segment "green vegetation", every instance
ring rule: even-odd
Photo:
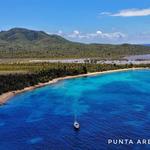
[[[87,73],[87,70],[85,66],[84,65],[70,64],[69,65],[65,64],[55,64],[45,63],[41,63],[35,64],[29,63],[27,64],[1,64],[0,67],[0,72],[7,71],[7,72],[11,71],[11,73],[9,74],[0,74],[0,94],[1,94],[8,91],[23,89],[25,87],[31,86],[37,84],[41,82],[46,82],[55,78],[59,77],[70,76],[74,75],[83,74]],[[24,71],[24,73],[17,73],[20,71]]]
[[[70,75],[70,76],[75,75],[81,74],[85,74],[88,72],[104,71],[109,70],[119,69],[137,67],[150,67],[150,65],[146,64],[147,65],[131,65],[133,64],[127,65],[105,64],[72,64],[52,63],[24,63],[26,64],[21,63],[19,64],[0,64],[0,72],[7,71],[7,74],[0,74],[0,94],[10,91],[22,89],[25,87],[32,86],[41,82],[43,82],[43,83],[58,77],[62,77]],[[19,71],[25,72],[23,73],[19,73]],[[9,71],[11,71],[12,72],[8,74]]]
[[[102,59],[119,59],[125,56],[132,55],[145,54],[149,54],[150,52],[150,47],[146,46],[135,45],[125,44],[121,45],[99,44],[85,44],[73,42],[67,40],[57,35],[49,35],[42,31],[34,31],[26,29],[19,28],[15,28],[8,31],[4,31],[0,32],[0,59],[13,58],[62,58],[90,58],[94,57]]]
[[[2,63],[0,63],[0,94],[6,92],[20,89],[37,84],[41,82],[46,82],[53,79],[58,77],[62,77],[72,75],[84,74],[88,72],[104,71],[109,70],[126,68],[137,67],[149,67],[150,65],[131,65],[133,64],[127,65],[105,64],[96,64],[96,61],[102,59],[120,59],[125,56],[139,54],[150,54],[150,47],[145,46],[124,44],[122,45],[97,44],[85,44],[73,42],[67,40],[59,36],[55,35],[49,35],[42,31],[35,31],[24,29],[19,28],[15,28],[8,31],[4,31],[0,32],[0,59],[3,59]],[[72,63],[67,64],[63,63],[29,63],[25,60],[29,60],[32,59],[37,58],[41,59],[48,58],[54,59],[55,58],[90,58],[90,63],[88,59],[87,59],[84,64]]]

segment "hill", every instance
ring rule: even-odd
[[[0,59],[7,58],[81,58],[98,57],[102,59],[114,58],[121,58],[125,56],[131,55],[146,54],[150,54],[150,47],[145,46],[141,45],[136,45],[124,44],[120,45],[100,44],[84,44],[80,43],[72,42],[60,36],[56,35],[50,35],[42,31],[36,31],[20,28],[14,28],[7,31],[1,31],[0,34]]]

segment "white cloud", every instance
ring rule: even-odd
[[[104,33],[100,31],[96,31],[96,33],[89,34],[90,37],[103,38],[107,38],[111,39],[116,38],[121,38],[125,37],[125,34],[124,34],[120,32],[113,32],[109,33],[105,32]]]
[[[98,35],[101,35],[102,33],[102,32],[98,30],[99,31],[96,31],[97,36]]]
[[[57,34],[59,35],[63,35],[63,31],[61,30],[59,30]]]
[[[78,35],[81,33],[77,30],[75,30],[74,29],[73,34]]]
[[[104,43],[106,42],[111,43],[115,42],[116,43],[123,40],[128,36],[121,32],[103,32],[100,30],[95,31],[97,32],[92,32],[86,33],[78,31],[80,30],[75,30],[71,32],[65,32],[61,30],[58,31],[50,34],[55,34],[63,37],[72,41],[82,42],[89,43],[95,42],[100,43],[98,42]]]
[[[74,30],[72,33],[67,35],[67,36],[71,38],[75,38],[80,36],[80,32],[78,30]]]
[[[114,44],[125,43],[147,43],[145,44],[149,43],[150,39],[150,31],[136,32],[138,33],[130,34],[131,33],[125,34],[121,32],[111,31],[113,32],[104,32],[100,30],[98,30],[94,32],[88,32],[86,33],[78,31],[80,30],[75,30],[71,32],[67,32],[60,30],[56,31],[58,32],[48,32],[46,33],[59,35],[69,40],[78,42],[89,43],[110,43]]]
[[[109,33],[105,32],[103,33],[102,31],[98,30],[94,33],[82,33],[77,30],[74,31],[70,34],[66,34],[66,37],[72,38],[87,39],[92,39],[96,38],[101,39],[117,39],[124,38],[126,35],[123,33],[119,32],[115,32]]]
[[[138,9],[132,8],[134,9],[129,9],[121,10],[117,13],[105,12],[100,13],[100,15],[105,15],[119,17],[135,17],[146,16],[150,16],[150,8],[144,9]]]
[[[126,17],[139,16],[146,16],[150,15],[150,9],[126,9],[128,10],[123,10],[118,13],[110,15],[113,16],[119,16]]]
[[[101,12],[100,15],[111,15],[111,13],[109,12]]]

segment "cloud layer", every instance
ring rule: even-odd
[[[150,38],[150,31],[144,32],[145,31],[132,34],[126,33],[127,34],[120,32],[103,32],[100,30],[95,31],[97,32],[86,33],[78,31],[80,30],[75,30],[71,32],[65,32],[61,30],[60,30],[56,32],[46,32],[49,34],[55,34],[63,37],[69,40],[78,42],[89,43],[108,43],[112,44],[129,43],[139,44],[139,43],[143,44],[144,43],[149,44]]]
[[[59,31],[59,32],[55,34],[61,35],[65,37],[72,38],[87,39],[97,38],[102,39],[117,39],[124,38],[126,35],[124,33],[118,32],[114,32],[106,33],[108,32],[103,32],[99,30],[94,33],[81,33],[80,31],[76,30],[72,31],[74,32],[68,33],[64,33]]]
[[[119,43],[127,37],[127,35],[121,32],[103,32],[100,30],[95,31],[97,32],[88,32],[90,33],[81,32],[78,30],[74,30],[71,32],[64,32],[61,30],[60,30],[56,32],[46,32],[49,34],[55,34],[63,37],[72,41],[87,43]]]
[[[136,9],[132,8],[134,9],[129,9],[121,10],[118,12],[117,13],[105,12],[100,13],[100,15],[105,15],[117,17],[135,17],[146,16],[150,16],[150,8],[144,9]]]

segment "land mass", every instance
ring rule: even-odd
[[[131,55],[135,55],[150,54],[150,46],[138,45],[124,44],[120,45],[104,44],[86,44],[74,42],[72,42],[60,36],[56,35],[50,35],[42,31],[37,31],[21,28],[14,28],[7,31],[1,31],[0,34],[0,59],[25,58],[48,58],[53,59],[58,58],[56,59],[63,58],[89,58],[110,59],[121,59],[124,57]]]
[[[23,92],[30,91],[36,88],[38,88],[51,84],[55,83],[61,80],[76,78],[81,77],[91,76],[101,74],[110,73],[124,71],[133,70],[137,70],[144,69],[143,67],[141,68],[131,68],[123,69],[111,70],[99,72],[90,73],[77,75],[70,76],[60,77],[52,80],[45,83],[39,83],[36,85],[24,88],[24,89],[14,91],[8,92],[5,93],[0,95],[0,105],[1,105],[5,104],[8,100],[17,94],[19,94]]]
[[[150,63],[147,59],[147,61],[132,62],[128,60],[128,56],[133,55],[132,57],[138,55],[144,55],[148,57],[150,53],[150,46],[137,45],[125,44],[120,45],[102,44],[87,44],[72,42],[60,36],[56,35],[50,35],[42,31],[36,31],[20,28],[14,28],[7,31],[1,31],[0,34],[0,97],[0,101],[2,104],[3,100],[6,100],[17,93],[40,87],[61,79],[83,76],[87,75],[87,73],[100,72],[116,70],[139,68],[145,68],[150,67]],[[139,56],[138,59],[142,59]]]

